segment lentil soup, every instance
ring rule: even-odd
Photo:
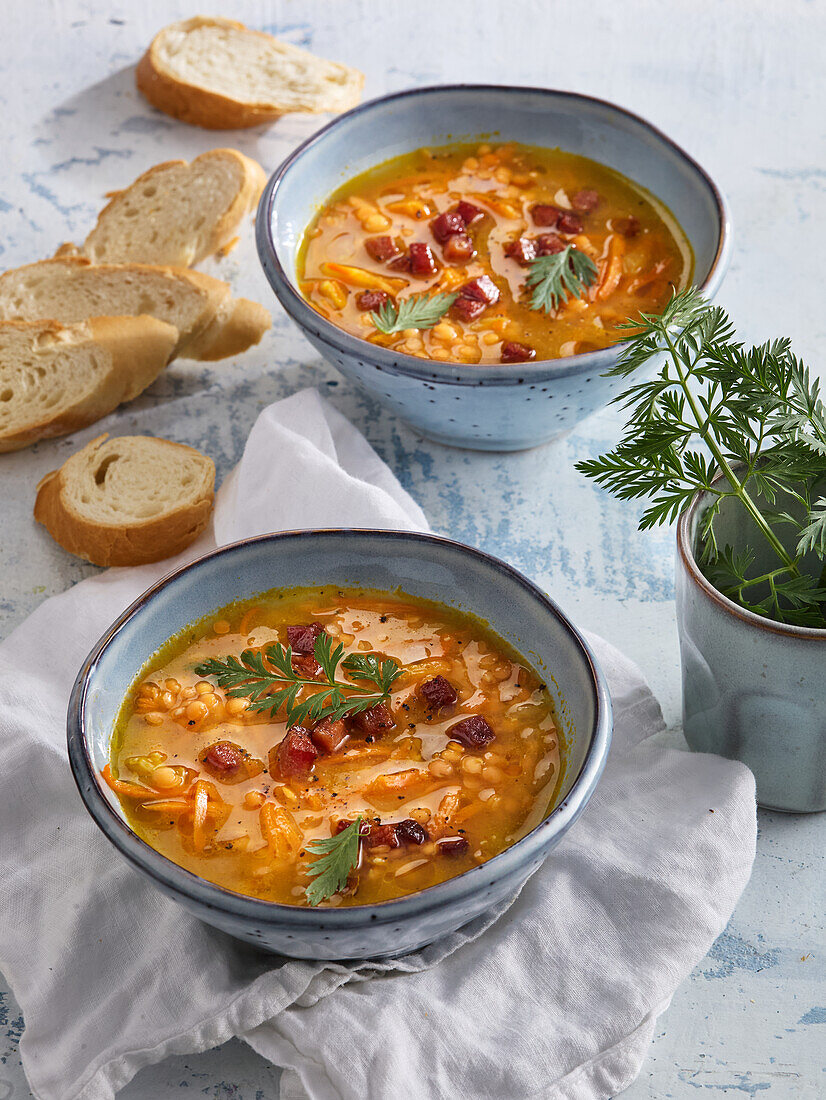
[[[414,152],[388,161],[345,183],[325,204],[307,230],[298,258],[299,288],[310,303],[331,322],[358,337],[421,358],[472,364],[552,359],[605,348],[616,340],[616,325],[642,312],[659,313],[674,291],[688,286],[694,270],[691,246],[672,214],[659,200],[631,180],[591,159],[561,151],[511,143],[499,146],[458,144]],[[532,307],[527,278],[537,261],[570,247],[587,256],[597,268],[583,295],[566,295],[551,309]],[[408,297],[433,293],[455,294],[455,300],[436,322],[387,333],[376,327],[375,314],[388,304],[396,309]]]
[[[274,902],[308,906],[307,891],[316,874],[308,844],[340,837],[359,820],[353,865],[341,887],[320,900],[327,905],[367,904],[400,897],[460,874],[499,853],[533,828],[554,806],[561,779],[563,750],[549,693],[536,673],[480,620],[440,605],[401,595],[327,587],[268,593],[252,604],[228,607],[172,639],[146,666],[121,709],[104,778],[118,794],[131,827],[148,844],[179,865],[225,888]],[[262,669],[273,671],[272,646],[303,681],[294,704],[323,689],[327,670],[318,664],[327,654],[342,645],[334,680],[343,682],[344,697],[359,689],[359,660],[392,661],[396,676],[383,701],[341,718],[287,725],[286,710],[255,711],[254,695],[233,694],[202,673],[206,662],[225,662],[247,650],[263,657]]]

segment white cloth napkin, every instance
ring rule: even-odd
[[[43,603],[0,647],[0,874],[2,883],[0,961],[26,1018],[20,1056],[38,1100],[108,1100],[142,1067],[172,1054],[205,1050],[236,1035],[283,1067],[282,1097],[438,1100],[442,1098],[590,1100],[612,1096],[635,1078],[656,1022],[678,985],[722,930],[750,874],[756,831],[753,779],[744,767],[720,758],[665,749],[657,741],[663,725],[658,706],[635,667],[599,638],[590,639],[610,682],[616,717],[615,743],[601,784],[582,819],[506,911],[490,915],[440,943],[398,961],[356,965],[308,963],[265,956],[203,925],[159,893],[123,860],[87,817],[70,775],[65,752],[65,710],[76,669],[109,622],[157,577],[213,545],[210,533],[175,562],[102,573]],[[427,528],[423,514],[352,426],[311,390],[266,408],[253,428],[242,461],[218,496],[213,529],[219,543],[263,531],[326,525]]]

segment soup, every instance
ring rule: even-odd
[[[308,228],[299,254],[298,275],[301,292],[325,318],[355,336],[420,358],[474,364],[554,359],[603,348],[615,341],[617,325],[640,313],[660,312],[672,294],[690,284],[694,263],[689,243],[673,216],[653,195],[612,169],[586,158],[561,151],[510,143],[496,147],[461,144],[419,151],[387,161],[345,184],[329,199]]]
[[[476,618],[442,606],[396,594],[319,588],[269,593],[252,606],[229,607],[172,639],[146,666],[122,708],[104,777],[120,798],[130,827],[152,847],[184,868],[227,889],[271,901],[295,905],[354,905],[385,901],[429,887],[485,862],[531,830],[551,810],[561,778],[562,747],[548,690],[534,671]]]

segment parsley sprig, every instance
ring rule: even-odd
[[[358,864],[360,835],[362,816],[358,815],[354,823],[332,837],[311,841],[306,846],[307,851],[317,856],[307,868],[307,873],[315,878],[304,890],[310,905],[315,906],[346,887],[351,873]]]
[[[411,295],[402,299],[396,304],[389,300],[384,303],[379,310],[370,313],[377,329],[384,334],[392,334],[408,329],[427,329],[436,324],[445,314],[459,295],[455,293],[438,293],[434,295],[423,294]]]
[[[194,671],[200,676],[213,678],[229,697],[247,697],[250,701],[247,709],[256,712],[269,712],[272,717],[283,707],[286,711],[288,727],[330,719],[334,721],[347,715],[358,714],[379,703],[388,701],[391,687],[402,671],[393,659],[380,660],[372,654],[357,653],[344,657],[344,646],[324,632],[314,642],[314,656],[324,675],[324,681],[302,677],[292,666],[292,648],[279,644],[268,646],[265,651],[246,649],[239,656],[231,655],[224,659],[211,658],[197,665]],[[372,688],[357,685],[350,680],[336,680],[336,674],[340,665],[353,679],[370,683]]]
[[[812,561],[826,559],[826,494],[826,448],[826,413],[816,380],[792,352],[787,338],[748,348],[736,341],[732,323],[723,309],[709,305],[694,287],[674,295],[661,315],[644,315],[620,327],[626,340],[617,365],[607,374],[636,379],[616,400],[630,413],[621,441],[615,449],[576,467],[622,499],[649,499],[639,525],[643,529],[673,522],[698,490],[710,493],[714,499],[700,521],[698,563],[711,583],[724,594],[755,613],[790,624],[826,628],[826,567],[817,578]],[[733,500],[749,514],[754,534],[762,541],[764,553],[759,555],[754,546],[718,547],[714,522],[725,499]],[[653,362],[664,359],[654,378],[645,378]],[[754,568],[768,552],[771,565]]]
[[[548,255],[538,256],[530,261],[531,268],[526,280],[526,285],[531,290],[530,309],[548,312],[557,309],[569,296],[581,298],[587,288],[596,281],[598,270],[597,265],[586,253],[568,244],[562,251]]]

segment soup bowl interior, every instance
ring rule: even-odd
[[[607,755],[611,728],[610,703],[604,681],[584,641],[553,603],[521,575],[500,561],[464,546],[431,536],[371,531],[324,531],[264,536],[225,547],[189,565],[150,589],[112,626],[87,659],[77,679],[68,714],[69,759],[84,802],[98,825],[121,852],[159,887],[198,916],[232,934],[280,953],[309,958],[358,958],[407,952],[463,925],[516,890],[575,820],[592,793]],[[275,588],[312,587],[322,584],[399,591],[477,615],[528,661],[545,680],[554,700],[564,749],[561,795],[556,808],[525,838],[488,862],[443,883],[390,902],[345,908],[308,909],[263,901],[220,888],[172,863],[142,840],[130,829],[118,800],[99,775],[110,758],[110,740],[123,700],[144,664],[172,635],[229,603]]]
[[[297,265],[303,234],[331,193],[353,177],[386,160],[421,148],[472,140],[509,141],[561,149],[593,159],[622,173],[665,204],[680,224],[695,254],[694,281],[709,298],[715,293],[727,266],[730,243],[729,218],[723,197],[703,169],[678,146],[645,120],[605,101],[550,89],[459,85],[417,89],[368,102],[329,124],[297,149],[278,170],[263,193],[256,224],[259,257],[278,299],[318,351],[347,375],[368,388],[385,405],[430,438],[455,445],[494,450],[517,450],[556,437],[611,399],[619,383],[600,376],[617,361],[615,347],[562,359],[513,364],[465,365],[421,359],[365,342],[328,322],[302,297],[297,284]]]

